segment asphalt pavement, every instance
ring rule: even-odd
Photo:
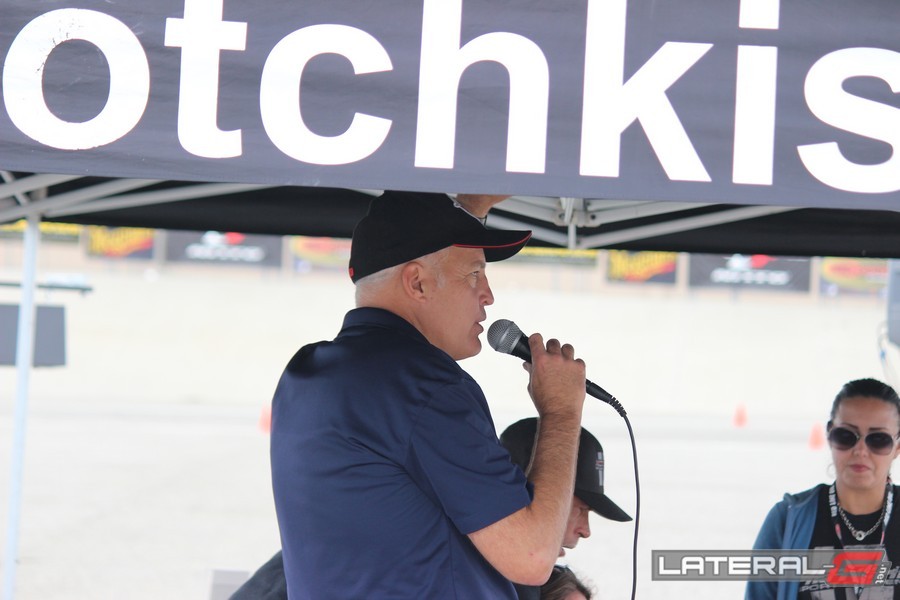
[[[67,306],[69,366],[33,371],[30,388],[16,598],[22,600],[114,600],[210,600],[215,572],[251,572],[279,548],[268,468],[268,436],[259,423],[282,368],[300,344],[333,336],[352,301],[352,286],[339,272],[296,275],[231,270],[142,268],[99,264],[78,265],[95,288],[91,295],[39,294],[39,301]],[[832,397],[846,379],[885,376],[875,340],[885,313],[884,301],[874,297],[832,298],[770,294],[697,293],[644,286],[611,287],[596,283],[593,271],[536,271],[490,266],[497,303],[488,309],[489,319],[509,318],[529,332],[538,331],[571,342],[587,363],[589,377],[617,396],[628,412],[637,442],[642,498],[638,595],[640,599],[740,597],[741,584],[650,581],[651,549],[748,549],[766,512],[781,495],[833,478],[828,450],[819,446],[812,429],[823,426]],[[597,589],[600,600],[629,597],[631,585],[633,523],[616,523],[592,516],[593,535],[565,560]],[[484,387],[499,431],[517,419],[535,414],[525,392],[525,373],[516,359],[490,351],[462,363]],[[607,472],[606,493],[633,515],[636,497],[631,446],[624,423],[609,406],[588,399],[584,422],[604,444]],[[0,503],[6,505],[15,374],[11,367],[0,367]]]

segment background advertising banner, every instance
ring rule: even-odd
[[[87,240],[87,253],[91,256],[120,259],[131,259],[148,260],[153,258],[156,230],[143,228],[111,227],[90,226],[86,228]]]
[[[885,209],[900,209],[900,110],[895,92],[900,61],[896,0],[791,2],[775,0],[576,0],[571,2],[464,0],[384,0],[363,5],[359,1],[92,0],[66,1],[4,0],[0,31],[3,101],[0,105],[0,165],[10,171],[201,181],[220,181],[348,188],[526,194],[551,197],[614,198]]]
[[[298,272],[307,272],[316,268],[322,268],[344,270],[348,269],[350,254],[350,240],[337,238],[319,237],[294,236],[289,239],[290,254],[294,270]]]
[[[280,267],[282,263],[282,237],[211,231],[199,232],[167,231],[166,236],[166,260],[172,262],[206,263],[251,265],[273,267]]]
[[[610,250],[608,254],[607,269],[607,280],[613,282],[647,282],[671,284],[676,283],[678,254],[673,252],[631,251]]]
[[[841,294],[878,294],[883,292],[888,282],[888,261],[883,259],[866,259],[827,257],[822,259],[819,284],[821,293],[825,295],[834,296]]]
[[[694,287],[718,287],[797,291],[810,291],[810,277],[811,261],[806,258],[791,258],[762,255],[748,255],[736,254],[728,256],[697,254],[691,254],[689,262],[689,286]]]
[[[41,240],[52,241],[70,242],[74,243],[79,240],[82,229],[81,225],[62,223],[40,222],[39,227]],[[27,226],[27,221],[23,219],[13,223],[0,225],[0,238],[14,238],[21,239]]]
[[[548,248],[542,247],[526,246],[509,260],[513,262],[529,263],[556,264],[562,264],[589,267],[595,267],[597,263],[598,250],[574,250],[562,248]]]

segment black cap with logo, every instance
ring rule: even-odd
[[[597,439],[585,429],[581,428],[575,479],[575,496],[584,502],[596,513],[606,518],[617,521],[630,521],[633,519],[604,494],[603,478],[604,474],[604,460],[602,447]],[[534,445],[538,419],[533,417],[521,420],[509,426],[500,436],[500,441],[510,454],[512,461],[524,471],[530,462]]]

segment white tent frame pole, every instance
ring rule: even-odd
[[[652,225],[630,228],[618,231],[587,236],[580,240],[579,247],[584,248],[610,246],[622,243],[665,235],[695,229],[793,211],[799,209],[795,207],[749,206],[712,214],[690,217]]]
[[[113,198],[102,198],[86,202],[82,204],[55,209],[48,209],[44,214],[49,218],[82,214],[86,212],[132,208],[161,203],[165,203],[225,195],[271,188],[271,185],[253,184],[214,183],[186,186],[154,191],[118,195]]]
[[[82,178],[78,175],[50,174],[42,174],[32,175],[18,179],[14,179],[9,172],[4,171],[4,183],[0,184],[0,200],[12,197],[16,197],[21,194]],[[19,205],[23,204],[22,200],[19,200]]]
[[[158,180],[135,179],[115,179],[109,181],[52,196],[25,206],[17,206],[6,209],[0,209],[0,222],[17,220],[24,217],[29,217],[34,214],[45,214],[50,210],[57,209],[94,200],[144,187],[158,183]]]
[[[498,215],[490,214],[487,220],[488,227],[503,229],[530,229],[532,232],[532,237],[537,240],[541,240],[561,246],[566,246],[568,242],[568,235],[550,229],[532,225],[527,225],[518,221]]]
[[[3,577],[2,600],[13,600],[15,591],[15,579],[18,556],[18,544],[21,506],[29,379],[34,353],[35,329],[35,287],[40,215],[30,213],[24,235],[23,278],[21,285],[22,292],[18,315],[16,357],[17,383],[13,425],[13,440],[10,465],[8,492],[6,541],[3,559]]]

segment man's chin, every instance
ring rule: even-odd
[[[559,552],[558,557],[564,557],[566,553],[565,548],[561,547]]]
[[[475,340],[477,341],[463,354],[457,357],[454,357],[454,360],[459,361],[471,358],[477,355],[481,352],[482,346],[479,340]]]

